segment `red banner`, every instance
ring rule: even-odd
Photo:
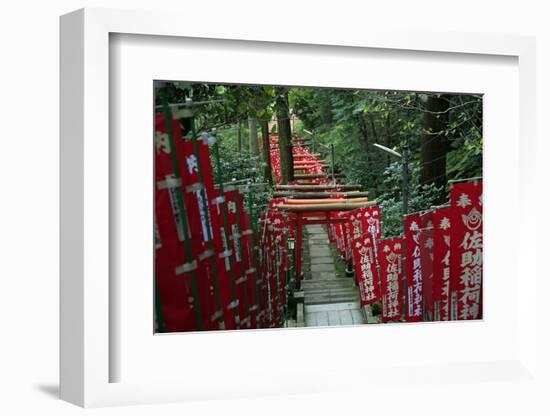
[[[244,258],[244,252],[242,244],[241,227],[242,194],[233,188],[227,187],[225,193],[230,234],[229,239],[233,242],[230,245],[232,253],[237,293],[238,301],[238,312],[240,320],[240,328],[252,328],[252,322],[249,309],[251,305],[246,287],[247,274],[245,273],[246,269]]]
[[[382,322],[400,321],[402,316],[403,275],[402,262],[404,249],[403,238],[398,237],[390,239],[383,239],[379,241],[378,252],[378,257],[380,266],[382,310]]]
[[[420,217],[420,224],[419,243],[421,255],[422,281],[423,303],[423,321],[434,321],[434,307],[433,284],[433,248],[434,244],[433,239],[433,211],[424,212]]]
[[[422,304],[423,302],[422,271],[419,236],[420,222],[420,214],[412,214],[405,217],[404,221],[406,248],[406,272],[407,292],[406,301],[407,299],[406,318],[407,322],[417,322],[422,320],[423,316]]]
[[[227,209],[225,198],[220,196],[219,191],[215,191],[212,195],[211,204],[211,212],[214,236],[214,244],[216,255],[217,265],[222,303],[224,310],[224,314],[225,328],[230,330],[237,329],[239,320],[236,299],[233,299],[232,286],[232,282],[233,276],[231,272],[233,265],[233,260],[231,256],[231,244],[228,236],[226,236],[223,220],[223,208]]]
[[[342,213],[342,217],[349,219],[342,224],[344,239],[344,256],[346,264],[352,264],[353,260],[353,254],[354,244],[352,232],[352,225],[350,219],[350,214],[346,212],[347,213]]]
[[[374,237],[375,241],[380,239],[382,230],[381,225],[380,207],[374,206],[374,207],[362,208],[352,211],[348,215],[351,226],[350,231],[353,241],[367,234]]]
[[[158,234],[156,241],[155,272],[158,294],[165,325],[165,331],[170,332],[198,330],[201,325],[203,330],[216,329],[212,323],[210,317],[213,310],[208,294],[209,277],[203,268],[198,267],[199,254],[202,243],[197,221],[191,221],[192,218],[198,217],[198,207],[189,194],[182,190],[185,215],[180,210],[177,187],[183,188],[184,184],[190,183],[185,169],[181,167],[180,159],[183,152],[183,142],[179,125],[175,120],[171,121],[176,149],[171,149],[163,115],[156,117],[156,153],[155,164],[156,194],[155,203]],[[181,175],[181,179],[175,179],[171,151],[176,152]],[[184,229],[186,224],[188,229],[191,248],[191,258],[187,255]],[[198,300],[194,295],[191,271],[195,271]],[[200,317],[198,322],[195,310],[197,305],[200,309]]]
[[[450,319],[450,277],[451,273],[450,262],[451,218],[450,220],[451,209],[447,207],[434,210],[433,219],[433,237],[434,241],[433,278],[434,306],[435,306],[434,315],[435,320],[446,321]]]
[[[205,276],[198,284],[199,294],[205,315],[204,319],[209,321],[208,329],[220,329],[224,327],[219,325],[218,318],[224,315],[224,305],[218,306],[217,294],[215,292],[215,279],[219,287],[219,280],[228,278],[224,268],[217,268],[218,262],[216,256],[215,247],[221,248],[223,245],[220,234],[214,232],[221,224],[213,224],[212,220],[218,217],[212,215],[211,201],[215,195],[210,162],[209,146],[201,140],[197,141],[198,156],[192,140],[177,140],[176,145],[182,174],[185,178],[183,187],[186,200],[189,200],[188,212],[191,228],[195,230],[195,235],[200,236],[200,244],[195,243],[198,259],[198,268]],[[202,182],[199,173],[200,168],[202,175]]]
[[[353,257],[356,277],[359,285],[361,304],[362,306],[371,304],[379,300],[380,298],[379,278],[376,266],[375,255],[375,248],[372,236],[366,234],[364,237],[356,241],[353,248]]]
[[[252,235],[253,231],[251,227],[250,217],[248,213],[244,208],[244,195],[239,192],[239,208],[241,224],[241,241],[243,253],[243,265],[245,269],[247,295],[249,306],[249,310],[251,318],[251,328],[257,328],[258,326],[257,316],[258,312],[257,293],[255,289],[256,270],[254,260],[255,253],[254,252]]]
[[[290,265],[290,260],[288,250],[286,246],[286,237],[288,232],[287,225],[287,221],[285,215],[275,209],[270,209],[267,213],[264,228],[264,232],[262,238],[262,247],[265,267],[263,273],[265,277],[266,295],[266,314],[269,327],[279,327],[284,319],[284,308],[286,296],[286,278]]]
[[[452,228],[451,241],[451,295],[453,310],[453,318],[461,320],[482,318],[482,282],[483,260],[482,211],[482,180],[474,180],[465,182],[453,183],[451,187]]]

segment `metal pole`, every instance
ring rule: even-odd
[[[408,196],[409,192],[408,175],[409,151],[409,137],[406,135],[405,140],[403,147],[402,159],[403,201],[403,220],[408,213]],[[403,268],[403,309],[404,307],[403,317],[406,322],[407,316],[408,299],[407,294],[407,275],[406,268],[402,263],[401,265]],[[404,229],[403,240],[403,251],[404,255],[401,261],[405,260],[407,256],[407,252],[406,235]]]

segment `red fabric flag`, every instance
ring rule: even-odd
[[[453,310],[452,319],[482,319],[482,282],[483,260],[482,211],[482,180],[473,180],[459,183],[451,183],[451,207],[452,211],[451,222],[452,226],[451,243],[451,295]]]
[[[195,246],[199,263],[198,267],[203,276],[198,283],[198,288],[203,312],[205,329],[220,329],[218,318],[224,314],[223,305],[218,308],[215,290],[214,279],[219,279],[219,272],[223,273],[223,269],[218,270],[217,266],[216,253],[210,249],[210,240],[215,247],[214,238],[219,238],[214,232],[210,205],[214,189],[210,163],[209,150],[207,145],[202,140],[197,142],[199,151],[198,158],[195,152],[195,148],[192,140],[177,140],[176,145],[180,169],[184,178],[183,187],[188,209],[188,215],[191,228],[200,241],[195,240]],[[199,174],[199,162],[205,180],[202,184]]]
[[[451,270],[450,265],[451,215],[451,210],[448,206],[434,211],[433,218],[433,230],[434,248],[433,271],[434,315],[435,320],[446,321],[450,319],[450,275]]]
[[[223,220],[223,208],[226,203],[225,198],[221,197],[219,191],[214,191],[211,195],[211,209],[210,213],[213,226],[214,238],[214,246],[216,255],[217,269],[220,287],[220,291],[224,314],[225,329],[231,330],[237,329],[238,315],[232,294],[232,281],[233,277],[231,273],[231,246],[230,241],[226,235]]]
[[[421,229],[419,235],[419,243],[421,256],[423,299],[423,321],[434,321],[434,308],[433,285],[433,248],[434,244],[433,239],[433,211],[428,211],[420,215]]]
[[[420,215],[418,213],[405,216],[404,223],[406,247],[406,265],[407,299],[406,320],[409,322],[416,322],[421,321],[423,317],[422,304],[423,300],[422,275],[422,269],[421,264],[419,239],[420,219]]]
[[[250,313],[248,309],[250,306],[248,296],[246,289],[246,278],[242,247],[242,235],[239,233],[240,219],[237,214],[240,209],[238,194],[240,193],[231,187],[227,187],[225,191],[225,196],[227,207],[227,213],[230,233],[229,238],[233,244],[230,244],[233,260],[234,272],[236,281],[238,301],[238,312],[240,320],[240,328],[251,328]]]
[[[397,237],[390,239],[383,239],[379,241],[378,256],[380,265],[381,279],[382,317],[383,322],[400,321],[402,317],[403,305],[402,306],[403,284],[403,275],[402,262],[404,250],[403,238]]]
[[[353,241],[367,234],[374,237],[375,240],[379,240],[382,232],[380,214],[380,208],[376,206],[374,207],[362,208],[351,211],[347,214],[350,220],[351,227],[350,230]]]
[[[359,285],[361,302],[362,306],[371,304],[379,300],[380,298],[379,278],[376,266],[374,245],[372,236],[366,234],[364,237],[356,241],[352,251],[353,253],[354,264],[356,277]]]
[[[349,220],[343,223],[344,251],[344,256],[346,264],[351,264],[353,261],[353,251],[354,243],[353,245],[352,226],[350,221],[350,217],[349,213],[342,213],[342,217]]]
[[[156,285],[167,332],[190,331],[197,330],[201,323],[203,329],[211,329],[209,316],[210,306],[207,301],[203,304],[203,299],[199,299],[199,306],[201,311],[200,324],[196,319],[195,310],[195,300],[193,294],[190,269],[195,269],[197,281],[205,280],[202,269],[198,269],[198,249],[200,242],[199,233],[190,220],[194,206],[187,194],[183,192],[183,201],[186,211],[186,217],[181,211],[177,199],[177,188],[186,183],[185,171],[180,168],[182,177],[180,181],[175,180],[171,154],[172,150],[178,152],[178,145],[183,142],[179,125],[176,120],[172,120],[172,127],[176,149],[171,149],[163,115],[157,115],[156,120],[155,139],[156,143],[155,164],[156,191],[155,200],[155,213],[158,232],[156,240],[155,263],[155,271]],[[188,257],[185,248],[184,224],[188,224],[192,250],[192,257]]]
[[[254,252],[252,235],[253,231],[251,227],[250,216],[244,209],[243,194],[239,192],[239,207],[241,226],[241,241],[243,253],[243,265],[246,278],[246,286],[249,309],[251,320],[251,328],[258,328],[257,316],[258,310],[257,298],[255,288],[255,284],[256,272],[254,260],[255,253]]]
[[[380,239],[382,232],[381,219],[380,208],[377,206],[372,206],[374,207],[363,208],[359,210],[363,220],[363,232],[367,232],[371,235],[373,235],[376,241]]]

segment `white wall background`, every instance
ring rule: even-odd
[[[117,0],[106,1],[22,0],[4,3],[0,15],[0,131],[2,147],[0,151],[0,176],[2,196],[0,203],[0,311],[2,319],[0,351],[0,413],[8,415],[29,414],[76,414],[82,410],[56,399],[58,382],[58,134],[59,41],[58,16],[81,7],[103,7],[176,10],[189,13],[189,19],[202,19],[207,26],[234,20],[235,32],[246,32],[247,24],[255,27],[280,23],[281,30],[290,25],[301,25],[306,31],[308,24],[323,25],[329,32],[336,24],[365,25],[372,21],[379,23],[390,20],[412,28],[428,21],[435,30],[464,31],[536,35],[538,59],[538,94],[539,170],[535,179],[541,193],[548,193],[548,140],[543,140],[550,111],[548,100],[550,96],[550,31],[543,1],[412,1],[356,1],[320,2],[278,0],[274,2],[219,1]],[[93,410],[101,414],[200,414],[292,414],[300,412],[323,414],[362,414],[368,412],[370,398],[366,390],[364,397],[355,397],[341,393],[304,397],[279,397],[211,402]],[[494,406],[516,413],[543,414],[544,410],[520,397],[508,396]],[[548,220],[540,223],[538,247],[540,260],[544,258],[543,238],[549,234]],[[490,406],[478,397],[472,414],[478,414]],[[542,196],[538,207],[540,219],[546,215]],[[431,413],[427,400],[427,407],[410,413]],[[540,365],[548,365],[548,359],[543,355]]]

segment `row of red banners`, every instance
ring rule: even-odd
[[[283,311],[286,303],[286,280],[290,263],[283,236],[283,222],[272,209],[263,217],[264,232],[260,238],[245,207],[244,194],[234,187],[226,187],[223,192],[214,186],[209,146],[206,140],[184,138],[178,122],[171,121],[172,138],[167,130],[164,116],[159,114],[156,118],[155,197],[155,261],[156,319],[159,332],[172,332],[227,329],[278,327],[285,319]]]
[[[407,215],[404,219],[405,237],[381,239],[380,209],[376,207],[364,208],[346,213],[342,212],[332,215],[349,220],[329,226],[329,237],[346,263],[353,264],[362,306],[381,301],[383,322],[398,321],[416,322],[428,321],[482,319],[482,180],[469,180],[451,184],[450,205],[424,212]]]
[[[184,138],[178,123],[172,119],[172,138],[168,135],[164,116],[159,114],[156,119],[155,277],[159,331],[170,332],[227,329],[280,327],[285,320],[287,293],[291,261],[287,240],[293,233],[286,217],[275,206],[283,200],[272,200],[269,207],[260,220],[258,233],[244,205],[244,195],[236,188],[226,188],[223,192],[214,186],[209,146],[206,140],[193,140]],[[404,218],[405,238],[381,239],[382,229],[380,207],[330,214],[348,220],[329,225],[329,237],[348,264],[353,264],[363,306],[382,302],[382,322],[403,321],[413,322],[438,320],[479,319],[482,315],[482,182],[477,180],[452,183],[450,205],[420,214],[411,214]],[[280,158],[276,136],[271,136],[271,162],[278,183],[280,179]],[[298,160],[311,162],[317,159],[305,147],[294,147],[294,154]],[[318,163],[310,166],[306,173],[318,173],[322,170]]]

